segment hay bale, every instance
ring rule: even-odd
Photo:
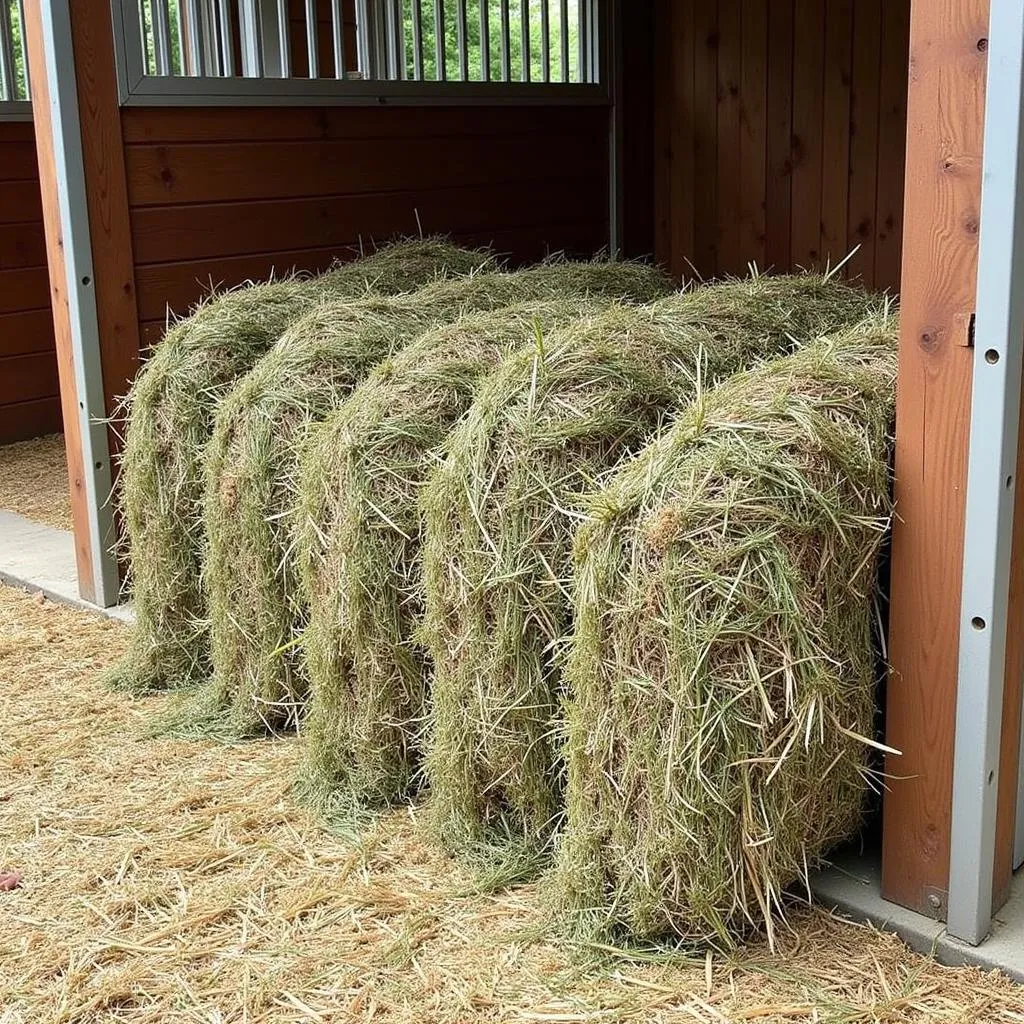
[[[567,665],[567,817],[551,886],[559,910],[589,933],[645,939],[670,935],[730,945],[756,924],[769,927],[783,906],[783,890],[805,874],[831,846],[856,834],[868,786],[877,663],[872,629],[877,557],[891,516],[888,465],[896,375],[896,319],[883,314],[729,381],[700,397],[669,431],[633,460],[587,502],[590,519],[576,534],[575,628]]]
[[[349,400],[314,431],[302,454],[298,562],[303,598],[310,612],[301,647],[312,694],[304,726],[306,754],[302,783],[306,800],[324,811],[339,805],[378,806],[408,798],[418,779],[428,671],[414,634],[422,613],[420,492],[448,432],[469,407],[480,381],[516,350],[564,324],[607,307],[609,302],[580,297],[513,306],[470,316],[431,331],[378,367]]]
[[[205,523],[208,537],[207,583],[210,597],[214,707],[228,711],[233,729],[242,734],[293,727],[304,704],[308,684],[294,640],[305,615],[292,555],[296,534],[290,511],[296,506],[299,452],[308,426],[339,407],[376,363],[399,350],[429,328],[458,318],[465,311],[495,309],[515,301],[564,294],[635,294],[645,299],[666,289],[662,273],[633,263],[592,263],[550,263],[514,273],[486,273],[434,284],[408,296],[353,305],[326,304],[293,326],[220,405],[208,459]]]
[[[865,314],[867,296],[834,280],[810,276],[764,277],[700,288],[634,310],[619,308],[554,334],[541,349],[518,354],[488,380],[466,418],[448,439],[446,460],[424,491],[426,612],[424,638],[435,666],[426,770],[432,794],[434,827],[441,842],[454,851],[491,847],[514,859],[521,853],[531,858],[545,844],[562,803],[552,731],[559,697],[559,657],[570,624],[571,536],[580,517],[578,497],[622,458],[639,449],[667,416],[690,402],[702,379],[711,383],[763,357],[789,350],[794,341],[852,321]]]
[[[245,287],[211,298],[187,318],[174,325],[140,371],[125,400],[126,435],[121,460],[118,494],[136,623],[129,652],[108,675],[110,685],[137,692],[203,680],[209,671],[206,606],[200,583],[202,536],[203,453],[211,433],[214,408],[235,380],[274,344],[284,329],[325,296],[346,297],[400,293],[447,274],[468,273],[488,262],[485,254],[460,249],[436,240],[396,244],[312,279],[298,277]]]

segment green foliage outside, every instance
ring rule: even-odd
[[[501,75],[501,15],[503,0],[466,0],[466,29],[470,81],[482,81],[480,8],[482,2],[487,3],[489,47],[492,81]],[[542,11],[546,1],[549,12],[550,72],[552,81],[562,81],[561,57],[562,35],[559,0],[527,0],[529,27],[529,61],[532,81],[543,81],[542,50]],[[442,0],[441,6],[444,16],[444,51],[447,80],[460,79],[458,35],[458,0]],[[523,65],[522,26],[523,4],[518,0],[507,0],[509,19],[511,81],[521,81]],[[437,79],[436,38],[433,2],[422,2],[423,74],[428,81]],[[569,40],[569,81],[579,81],[578,0],[568,0]],[[407,75],[412,78],[414,71],[413,44],[414,0],[402,0]]]
[[[179,12],[179,0],[167,0],[168,17],[170,33],[170,52],[171,74],[180,75],[184,74],[182,66],[181,23]],[[154,76],[157,72],[154,32],[153,28],[154,0],[142,0],[142,20],[146,58],[146,72]]]
[[[14,73],[13,90],[10,89],[10,83],[4,83],[4,88],[0,92],[0,96],[12,100],[28,100],[28,86],[24,46],[19,4],[16,0],[6,0],[9,13],[9,22],[12,32],[14,64]]]

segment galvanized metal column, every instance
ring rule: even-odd
[[[58,205],[71,332],[72,351],[88,517],[89,545],[92,553],[93,587],[96,602],[108,608],[118,602],[120,582],[113,546],[116,536],[110,497],[112,485],[90,231],[73,46],[68,0],[48,0],[39,4],[46,80],[48,88],[57,189],[54,199]]]
[[[1024,5],[1018,0],[991,0],[980,236],[962,592],[952,806],[951,851],[947,926],[951,935],[975,945],[984,940],[991,927],[1001,722],[1006,650],[1008,593],[1024,342]]]

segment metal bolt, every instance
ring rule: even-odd
[[[928,902],[931,907],[936,910],[941,908],[942,902],[941,897],[937,894],[933,893],[928,896]]]

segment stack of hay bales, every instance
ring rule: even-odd
[[[324,810],[341,805],[385,805],[408,797],[417,787],[429,670],[415,636],[423,606],[420,560],[422,532],[418,495],[438,460],[447,433],[470,406],[481,381],[524,344],[536,344],[556,328],[608,307],[608,300],[570,297],[468,316],[427,333],[374,371],[346,403],[314,432],[302,457],[299,563],[303,598],[310,611],[301,646],[312,690],[304,732],[307,754],[303,783],[306,799]]]
[[[467,311],[495,310],[517,301],[549,299],[557,295],[630,297],[643,302],[671,288],[662,273],[636,264],[552,262],[513,273],[482,273],[429,286],[407,296],[353,304],[326,303],[296,322],[220,404],[207,457],[205,524],[209,547],[206,566],[211,618],[214,711],[227,711],[232,731],[247,734],[295,726],[309,689],[296,641],[307,616],[296,577],[294,551],[297,535],[293,508],[297,505],[299,455],[310,425],[337,409],[375,365],[401,349],[429,328],[454,320]]]
[[[567,816],[551,888],[559,908],[589,933],[645,939],[667,934],[729,946],[753,926],[768,926],[782,907],[783,892],[836,843],[856,833],[868,788],[877,668],[872,630],[877,558],[890,518],[889,455],[896,377],[896,319],[884,313],[728,381],[700,397],[671,428],[587,501],[589,519],[575,538],[574,632],[568,664]]]
[[[238,377],[252,366],[294,321],[327,296],[339,298],[403,293],[439,277],[471,272],[490,262],[486,254],[460,249],[438,240],[399,243],[310,280],[296,278],[242,288],[209,300],[190,317],[174,325],[141,370],[126,400],[127,429],[119,479],[119,500],[130,566],[129,581],[136,618],[131,649],[107,678],[112,685],[135,692],[205,680],[209,672],[206,604],[201,585],[203,457],[213,424],[213,410]]]
[[[423,633],[434,664],[426,766],[436,834],[448,848],[459,851],[484,845],[531,857],[546,845],[562,805],[556,740],[560,661],[570,623],[571,540],[581,515],[578,498],[624,457],[639,449],[668,417],[687,405],[698,391],[762,358],[791,350],[794,341],[859,320],[868,305],[864,293],[820,276],[764,277],[700,288],[632,310],[621,307],[571,326],[507,361],[485,384],[471,410],[448,439],[446,460],[424,491],[426,620]]]

